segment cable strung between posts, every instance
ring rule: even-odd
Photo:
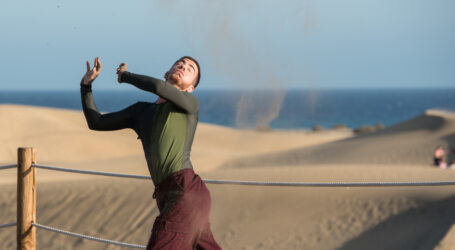
[[[449,181],[427,182],[276,182],[266,181],[262,182],[258,181],[244,181],[222,180],[204,180],[205,182],[215,184],[227,184],[244,185],[267,186],[289,186],[312,187],[375,187],[408,186],[440,186],[455,185],[455,181]]]
[[[4,228],[9,227],[16,226],[17,223],[15,222],[11,223],[3,224],[0,224],[0,228]]]
[[[79,234],[59,229],[43,225],[36,223],[32,223],[32,225],[38,228],[50,231],[57,233],[65,234],[66,235],[84,239],[101,242],[120,246],[135,248],[144,249],[147,247],[145,246],[132,244],[115,241],[100,238],[96,237]]]
[[[12,165],[0,166],[0,170],[8,169],[12,168],[16,168],[17,166],[17,164]]]
[[[442,186],[455,185],[455,181],[439,181],[417,182],[283,182],[261,181],[247,181],[225,180],[216,180],[204,179],[203,182],[210,184],[224,184],[243,185],[266,186],[283,186],[306,187],[381,187],[404,186]],[[85,174],[101,175],[108,176],[129,178],[144,179],[152,179],[148,176],[135,175],[93,171],[83,170],[64,168],[47,166],[39,165],[33,165],[34,167],[43,169],[59,171],[70,172]]]
[[[99,175],[115,177],[131,178],[140,179],[146,179],[150,180],[151,178],[150,176],[146,176],[127,174],[111,173],[107,172],[91,171],[87,170],[83,170],[64,168],[50,166],[38,165],[32,165],[37,168],[51,170],[67,172],[71,172],[83,174]]]

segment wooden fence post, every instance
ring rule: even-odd
[[[36,222],[36,193],[35,170],[32,166],[32,164],[36,163],[36,150],[33,148],[27,147],[29,148],[18,148],[18,159],[17,202],[17,250],[36,250],[36,228],[31,224]]]

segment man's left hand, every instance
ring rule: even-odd
[[[117,79],[119,84],[120,83],[123,81],[121,81],[121,77],[122,73],[127,71],[127,64],[125,63],[121,63],[117,69],[117,72],[116,70],[118,77]]]

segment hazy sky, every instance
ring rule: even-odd
[[[268,88],[368,88],[389,87],[410,88],[433,87],[455,87],[455,1],[451,0],[293,0],[279,1],[257,0],[164,0],[110,1],[64,0],[20,1],[4,0],[0,9],[0,68],[2,77],[0,90],[15,89],[78,89],[79,82],[85,70],[85,60],[100,56],[103,64],[101,75],[95,83],[97,89],[125,90],[132,87],[116,84],[115,69],[120,62],[127,62],[131,72],[161,77],[174,61],[183,55],[190,55],[198,59],[202,67],[201,89]]]

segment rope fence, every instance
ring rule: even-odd
[[[389,182],[290,182],[268,181],[252,181],[230,180],[224,180],[202,179],[206,184],[226,184],[237,185],[260,186],[304,187],[393,187],[416,186],[444,186],[455,185],[455,181],[429,181]],[[34,186],[34,169],[39,169],[94,175],[125,178],[135,179],[150,180],[150,176],[127,174],[76,169],[42,165],[35,164],[35,153],[33,148],[19,148],[18,153],[32,149],[31,162],[26,156],[23,160],[18,160],[18,164],[0,166],[0,170],[3,170],[18,167],[18,177],[21,170],[24,175],[26,169],[32,170],[33,176],[28,178],[32,178]],[[75,233],[36,223],[28,217],[29,225],[41,229],[74,237],[110,244],[126,247],[142,249],[146,248],[145,246],[121,242]],[[18,222],[4,224],[0,224],[0,228],[4,228],[16,226],[22,230],[24,227],[24,221],[18,217]],[[32,197],[37,194],[27,193],[28,197]],[[21,202],[28,199],[22,197]],[[31,189],[36,193],[36,187]],[[18,187],[24,185],[18,183]],[[32,199],[33,204],[37,204]],[[33,214],[36,214],[33,209]],[[29,179],[27,183],[31,181]],[[34,247],[30,249],[36,249]]]
[[[16,168],[17,166],[17,164],[13,164],[13,165],[0,166],[0,170],[3,170],[12,168]]]
[[[205,182],[213,184],[226,184],[241,185],[264,186],[277,186],[300,187],[389,187],[412,186],[442,186],[455,185],[455,181],[424,182],[278,182],[266,181],[262,182],[258,181],[246,181],[224,180],[205,180]]]
[[[455,181],[429,181],[417,182],[413,181],[409,182],[285,182],[263,181],[249,181],[227,180],[223,180],[203,179],[204,182],[210,184],[225,184],[238,185],[261,186],[266,186],[311,187],[384,187],[417,186],[446,186],[455,185]],[[151,176],[127,174],[86,170],[56,167],[54,166],[39,165],[35,165],[32,166],[36,168],[56,171],[69,172],[83,174],[106,176],[114,177],[151,180]],[[18,167],[15,165],[0,166],[0,170]]]
[[[50,166],[40,165],[32,165],[36,168],[50,170],[66,172],[78,173],[81,174],[98,175],[114,177],[130,178],[137,179],[145,179],[149,180],[152,178],[149,176],[135,175],[129,174],[111,173],[107,172],[103,172],[86,170],[63,168]]]
[[[91,236],[84,235],[67,231],[43,225],[36,223],[32,223],[32,225],[38,228],[46,230],[57,233],[63,234],[74,237],[105,243],[121,246],[126,247],[144,249],[147,247],[145,246],[139,245],[126,243],[115,241],[100,238]]]
[[[455,185],[455,181],[440,181],[414,182],[284,182],[262,181],[249,181],[227,180],[223,180],[203,179],[204,182],[210,184],[224,184],[239,185],[262,186],[276,186],[299,187],[388,187],[411,186],[444,186]],[[39,165],[32,165],[36,168],[58,171],[69,172],[84,174],[98,175],[116,177],[139,179],[146,179],[151,180],[150,176],[135,175],[106,172],[93,171],[58,167]]]
[[[18,224],[15,222],[11,223],[3,224],[0,224],[0,228],[4,228],[16,226]]]

